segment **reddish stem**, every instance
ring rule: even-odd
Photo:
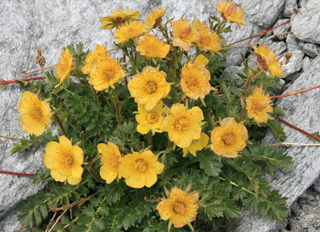
[[[233,45],[237,43],[251,39],[256,37],[260,37],[275,29],[284,25],[290,22],[292,20],[290,19],[285,22],[279,25],[268,30],[264,30],[258,34],[253,36],[251,36],[247,38],[231,43],[230,45]]]
[[[301,93],[306,92],[310,90],[317,89],[315,88],[320,88],[320,85],[306,89],[298,91],[292,92],[287,94],[274,96],[270,96],[271,100],[273,98],[279,98],[286,97],[294,95]]]
[[[285,124],[295,129],[296,130],[297,130],[302,133],[310,137],[312,137],[312,138],[317,140],[320,141],[320,138],[305,131],[293,125],[278,117],[276,117],[276,119]]]
[[[24,173],[12,172],[8,171],[0,170],[0,173],[5,174],[14,175],[18,176],[33,177],[36,175],[34,174],[28,174]]]
[[[37,80],[41,80],[44,78],[42,77],[36,77],[32,78],[27,78],[15,80],[6,81],[2,82],[0,82],[0,85],[3,85],[15,83],[19,80],[20,81],[26,81]]]

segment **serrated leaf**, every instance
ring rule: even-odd
[[[100,209],[98,213],[101,215],[108,216],[109,214],[109,208],[105,206],[100,206]]]
[[[227,218],[234,218],[239,216],[240,210],[236,207],[235,202],[227,198],[223,199],[222,205],[224,206],[224,212]]]
[[[257,207],[258,201],[256,197],[252,195],[250,195],[250,196],[242,201],[244,206],[251,212]]]
[[[96,229],[100,230],[100,231],[105,229],[105,226],[103,220],[99,218],[94,218],[94,219],[93,223],[96,228]]]
[[[38,210],[36,208],[33,212],[34,220],[35,224],[38,225],[41,223],[42,219],[40,214]]]
[[[91,217],[93,217],[95,213],[95,211],[92,206],[90,206],[88,207],[84,209],[83,208],[83,213]]]
[[[48,211],[46,205],[43,205],[39,206],[39,211],[43,219],[47,218],[48,214]]]
[[[279,123],[274,120],[268,120],[268,122],[266,124],[268,127],[272,129],[272,130],[279,140],[280,141],[285,141],[286,137],[286,135],[283,128]]]
[[[218,176],[221,171],[222,166],[223,166],[219,161],[216,155],[211,152],[199,152],[198,157],[200,165],[200,168],[204,170],[208,176]]]

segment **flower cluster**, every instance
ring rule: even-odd
[[[228,198],[237,191],[243,191],[242,183],[256,184],[239,194],[241,199],[252,193],[257,201],[268,194],[253,193],[259,190],[258,181],[253,183],[254,168],[250,167],[256,157],[245,159],[251,151],[248,130],[267,125],[273,114],[272,102],[268,92],[283,72],[274,52],[266,46],[253,47],[258,64],[251,69],[245,62],[244,74],[240,77],[247,83],[240,87],[229,81],[224,80],[219,76],[225,67],[227,53],[230,46],[226,45],[222,35],[230,30],[226,26],[228,22],[244,25],[244,13],[235,3],[225,0],[217,4],[217,11],[221,14],[222,20],[217,17],[210,17],[208,23],[195,18],[191,21],[184,18],[162,22],[167,9],[160,7],[154,9],[143,19],[139,19],[140,12],[122,8],[111,11],[110,15],[99,19],[103,29],[113,31],[116,47],[109,50],[103,45],[97,45],[92,51],[84,52],[71,46],[62,51],[55,71],[55,86],[38,91],[38,95],[47,100],[41,101],[37,95],[28,91],[24,92],[18,105],[22,130],[39,137],[51,123],[50,118],[53,113],[60,128],[58,132],[63,136],[47,135],[39,138],[45,145],[44,163],[52,178],[58,182],[67,182],[71,185],[77,185],[73,191],[81,191],[80,197],[94,190],[99,195],[108,193],[108,196],[101,196],[91,204],[107,201],[109,209],[99,207],[94,213],[89,206],[84,211],[95,219],[101,209],[117,214],[112,208],[120,205],[129,210],[134,199],[143,197],[151,205],[141,207],[150,215],[149,207],[157,208],[152,218],[160,218],[177,228],[187,225],[193,229],[191,224],[196,218],[200,210],[203,218],[219,217],[230,212],[226,209],[233,200]],[[79,83],[74,85],[62,84],[69,81],[71,74],[79,79]],[[244,180],[237,184],[233,180],[234,176],[238,178],[249,177],[250,181]],[[223,182],[226,183],[215,192],[211,190]],[[164,187],[167,198],[161,197],[161,192]],[[246,164],[249,171],[236,166]],[[145,215],[137,211],[140,222]],[[56,202],[69,202],[63,198]],[[266,75],[264,71],[270,72],[271,78]],[[166,186],[171,186],[171,192],[167,191]],[[189,185],[186,191],[179,189]],[[228,174],[219,174],[226,169]],[[191,182],[195,189],[191,192]],[[189,53],[191,48],[196,55]],[[127,224],[132,224],[129,218]],[[220,211],[212,214],[214,210]]]

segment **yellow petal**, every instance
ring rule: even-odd
[[[71,185],[75,185],[79,183],[80,183],[81,179],[81,177],[79,178],[74,178],[74,177],[70,175],[70,177],[69,175],[67,179],[69,184]]]
[[[53,179],[57,181],[62,182],[66,181],[67,177],[67,174],[60,172],[56,170],[52,169],[51,171],[51,175]]]
[[[136,173],[132,173],[129,177],[126,178],[126,184],[131,187],[136,188],[141,188],[145,186],[145,181],[146,183],[145,176],[146,175]]]
[[[166,220],[170,219],[172,216],[172,208],[170,203],[170,199],[169,201],[168,199],[163,201],[158,204],[157,209],[159,212],[161,219]]]

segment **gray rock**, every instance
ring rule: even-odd
[[[277,171],[274,176],[266,175],[271,186],[276,189],[280,189],[281,194],[288,198],[287,205],[290,206],[318,177],[320,173],[320,150],[316,147],[293,146],[286,149],[288,154],[293,158],[294,164],[294,168],[290,171]],[[307,131],[312,133],[317,130],[320,118],[319,112],[320,108],[320,104],[315,104],[314,99],[319,99],[320,95],[320,91],[307,91],[298,98],[294,97],[280,98],[275,105],[281,107],[286,115],[283,119]],[[228,227],[228,231],[247,232],[268,232],[273,229],[277,229],[277,223],[257,216],[246,211]],[[284,93],[300,89],[318,85],[320,78],[320,55],[312,61],[310,68],[299,76]],[[285,131],[288,137],[286,142],[305,143],[313,142],[306,136],[289,127],[283,125]],[[264,144],[271,144],[276,142],[273,134],[270,133],[265,137]],[[293,225],[291,226],[292,231],[301,231],[299,225],[296,230],[292,230]]]
[[[234,2],[238,4],[243,8],[247,18],[253,23],[257,24],[259,27],[264,28],[269,28],[276,22],[277,18],[283,10],[285,2],[284,0],[272,0],[268,1],[262,0],[257,0],[253,1],[249,0],[235,0]]]
[[[240,81],[236,84],[239,86],[242,86],[245,82],[246,81],[241,81],[241,79],[238,74],[239,73],[244,74],[243,69],[242,67],[236,66],[228,66],[223,72],[221,76],[222,79],[226,80],[235,81]]]
[[[273,40],[269,40],[263,43],[263,45],[265,45],[269,47],[271,49],[278,55],[279,55],[283,54],[286,50],[287,49],[286,45],[283,41],[277,42],[271,41]]]
[[[319,55],[320,55],[320,46],[318,45],[313,44],[309,43],[305,43],[302,48],[306,55],[311,56],[309,57],[314,58]]]
[[[291,27],[290,23],[286,23],[288,24],[285,24],[277,28],[272,31],[274,35],[277,34],[287,32],[289,31]],[[276,22],[276,24],[272,27],[274,27],[278,26],[288,21],[288,19],[281,19]],[[279,35],[276,37],[280,40],[284,40],[287,36],[288,35]]]
[[[310,66],[311,62],[309,58],[309,57],[306,56],[303,60],[302,63],[302,67],[303,71],[306,71]]]
[[[301,51],[297,50],[298,51],[290,51],[285,53],[279,60],[281,63],[282,61],[282,69],[284,73],[284,76],[287,76],[294,73],[298,71],[302,68],[302,62],[304,55],[305,54]]]
[[[320,178],[318,178],[314,183],[313,187],[316,192],[319,193],[320,193]]]
[[[299,45],[297,38],[292,34],[288,34],[286,39],[287,51],[289,51],[302,50],[302,49]]]
[[[302,7],[299,13],[293,17],[291,22],[292,28],[291,30],[298,39],[303,41],[313,43],[320,44],[320,5],[318,0],[309,0],[305,7]]]
[[[286,0],[285,6],[284,7],[283,16],[285,17],[289,17],[293,14],[295,13],[294,9],[298,9],[298,6],[296,0]]]

